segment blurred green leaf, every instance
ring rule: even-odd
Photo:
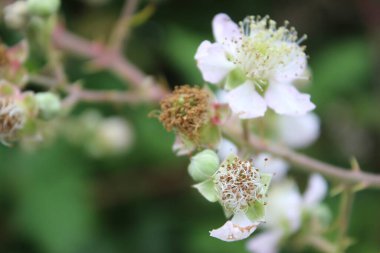
[[[360,88],[367,79],[370,74],[371,68],[371,57],[369,47],[369,42],[362,38],[350,38],[332,43],[321,52],[315,56],[315,59],[312,58],[311,62],[314,80],[311,88],[312,100],[316,103],[317,107],[323,107],[334,100],[337,96],[341,96],[343,94],[349,94],[354,90]]]
[[[75,154],[69,150],[60,146],[55,146],[49,149],[41,150],[37,153],[28,154],[19,159],[14,160],[12,165],[14,183],[17,187],[18,198],[16,199],[17,203],[17,209],[14,217],[21,230],[37,241],[44,248],[46,252],[68,253],[77,251],[86,244],[92,232],[94,214],[88,190],[90,189],[84,176],[83,165],[79,161],[75,159]]]

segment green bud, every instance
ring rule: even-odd
[[[42,92],[35,95],[36,100],[39,112],[38,111],[38,116],[43,119],[48,120],[53,118],[58,115],[61,109],[61,104],[60,100],[58,96],[50,92]]]
[[[194,180],[199,182],[202,181],[209,179],[217,170],[219,166],[219,159],[217,155],[214,151],[207,149],[197,154],[191,158],[191,160],[190,164],[188,168],[189,173]]]
[[[46,16],[51,15],[58,11],[60,4],[60,0],[28,0],[27,3],[28,11],[32,14],[42,16]]]

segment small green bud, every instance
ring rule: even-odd
[[[217,155],[214,151],[207,149],[197,154],[191,158],[191,160],[190,164],[188,168],[189,173],[194,180],[199,182],[202,181],[209,179],[217,170],[219,166],[219,159]]]
[[[31,14],[42,16],[46,16],[51,15],[58,11],[58,10],[60,6],[60,0],[28,0],[27,3],[28,9]]]
[[[47,120],[51,119],[58,115],[61,109],[61,104],[60,100],[58,96],[50,92],[42,92],[35,95],[36,100],[39,112],[38,115],[41,118]]]

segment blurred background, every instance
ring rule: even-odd
[[[97,110],[105,117],[120,116],[129,121],[131,145],[122,155],[98,156],[88,152],[80,145],[75,145],[62,134],[57,136],[41,147],[25,150],[17,148],[0,147],[0,253],[114,253],[137,252],[141,253],[246,252],[244,241],[228,243],[209,237],[208,231],[223,224],[225,219],[221,208],[206,201],[191,187],[192,183],[187,173],[188,158],[175,157],[171,149],[175,136],[166,132],[156,119],[147,116],[157,105],[126,106],[82,104],[74,110],[74,115],[80,115],[91,107]],[[364,170],[380,174],[380,2],[376,0],[308,0],[268,0],[264,1],[240,0],[159,0],[140,2],[139,10],[148,5],[153,15],[142,24],[133,28],[125,54],[133,62],[147,73],[167,82],[171,87],[182,84],[204,84],[194,61],[195,51],[202,40],[212,39],[211,20],[216,13],[225,12],[236,22],[248,15],[269,15],[279,23],[287,19],[300,33],[309,35],[306,42],[313,78],[309,89],[322,123],[321,136],[317,143],[303,152],[327,162],[347,167],[351,156],[356,157]],[[123,5],[123,0],[63,0],[61,14],[68,29],[91,40],[105,41]],[[378,253],[380,249],[380,224],[378,217],[380,210],[380,193],[375,190],[365,190],[356,195],[349,232],[356,242],[347,252]],[[65,58],[67,72],[71,81],[81,80],[90,89],[122,89],[124,84],[119,78],[106,71],[91,71],[84,59],[71,56]],[[0,25],[0,36],[8,44],[14,44],[21,36]],[[327,197],[326,202],[336,218],[339,197]],[[308,175],[291,170],[291,174],[303,187]],[[309,248],[305,252],[314,252]]]

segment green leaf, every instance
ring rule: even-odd
[[[263,202],[261,201],[255,201],[255,202],[251,204],[246,213],[247,216],[252,222],[257,221],[264,221],[265,219],[265,206]]]
[[[209,201],[211,202],[215,202],[219,200],[218,199],[217,193],[214,186],[214,182],[210,179],[208,180],[207,180],[198,184],[193,185],[193,187],[197,189],[201,194],[204,197]]]
[[[332,43],[319,54],[316,57],[311,63],[313,71],[313,84],[311,87],[312,100],[320,107],[328,107],[328,103],[335,103],[336,99],[344,94],[352,94],[356,89],[360,89],[370,74],[371,68],[371,55],[369,42],[360,38],[350,38]]]

